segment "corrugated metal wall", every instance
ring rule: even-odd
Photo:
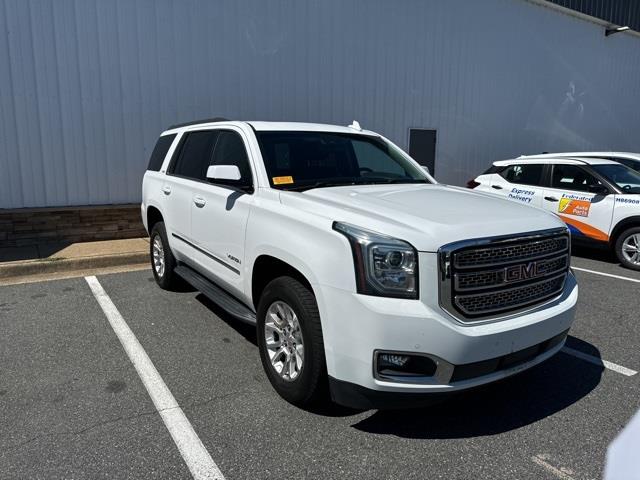
[[[0,0],[0,208],[139,202],[141,177],[158,133],[171,123],[216,115],[242,119],[310,121],[346,124],[355,119],[406,147],[409,126],[438,129],[436,172],[441,181],[460,184],[485,168],[490,161],[519,154],[562,149],[610,149],[640,151],[640,39],[623,33],[605,39],[601,27],[522,0],[324,0],[320,1],[270,0]]]

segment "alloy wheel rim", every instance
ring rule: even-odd
[[[635,265],[640,265],[640,233],[636,233],[631,235],[624,240],[622,247],[622,253],[625,259],[629,262]]]
[[[298,317],[292,308],[286,303],[282,301],[274,301],[267,310],[265,322],[265,341],[270,363],[275,372],[286,381],[294,381],[300,376],[304,363],[304,345]]]
[[[159,235],[155,235],[152,248],[153,262],[154,269],[156,273],[159,277],[163,276],[165,269],[164,249],[163,246],[162,241]]]

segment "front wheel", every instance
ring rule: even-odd
[[[320,319],[315,298],[310,289],[292,277],[279,277],[269,283],[262,293],[257,311],[257,336],[262,364],[270,382],[279,395],[289,402],[299,406],[308,406],[323,398],[326,391],[326,365]]]
[[[615,252],[618,259],[623,266],[635,270],[640,270],[640,227],[633,227],[622,232],[617,239],[615,246]]]

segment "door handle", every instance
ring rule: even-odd
[[[202,197],[198,195],[193,198],[193,200],[194,202],[197,207],[201,208],[205,206],[206,202],[205,198]]]
[[[492,185],[492,188],[495,189],[500,190],[504,188],[498,185]]]
[[[162,190],[165,195],[169,195],[171,192],[171,187],[169,186],[164,186],[162,189]]]
[[[555,202],[559,201],[559,199],[555,197],[549,196],[545,196],[544,199],[551,202]]]

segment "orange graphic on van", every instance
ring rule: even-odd
[[[573,235],[582,235],[596,240],[605,241],[609,241],[609,235],[602,231],[585,223],[564,215],[559,215],[562,220],[568,225]]]
[[[560,200],[558,209],[558,213],[587,217],[589,213],[591,202],[588,200],[580,200],[562,197]]]

